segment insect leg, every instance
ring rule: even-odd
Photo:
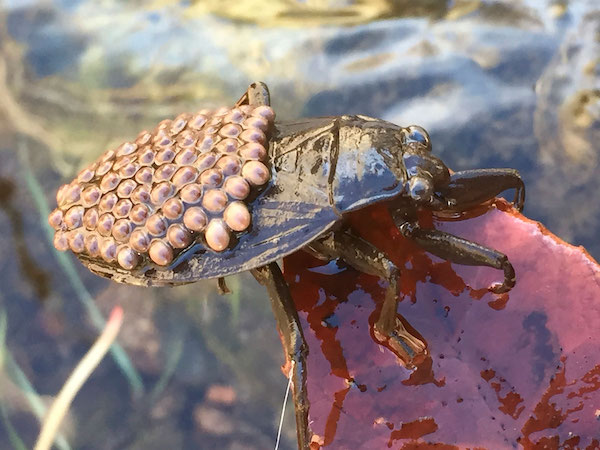
[[[309,404],[307,395],[306,376],[306,357],[308,353],[308,348],[304,338],[298,315],[287,284],[277,263],[274,262],[251,271],[258,282],[267,288],[277,324],[287,355],[288,361],[293,362],[292,369],[293,395],[295,409],[298,444],[300,450],[308,449],[312,435],[309,428],[308,419]]]
[[[504,271],[504,282],[490,286],[489,290],[495,293],[503,293],[509,291],[515,284],[515,271],[505,254],[495,250],[445,232],[433,229],[422,229],[415,220],[406,220],[411,216],[402,210],[391,210],[392,216],[400,232],[406,237],[412,240],[425,250],[439,257],[454,263],[473,266],[487,266]]]
[[[439,191],[443,199],[447,201],[447,207],[452,210],[456,210],[463,211],[493,198],[502,192],[509,189],[515,189],[514,205],[520,212],[523,208],[525,199],[525,189],[524,184],[518,172],[513,169],[479,169],[456,172],[451,175],[450,183]]]
[[[217,281],[218,285],[218,291],[219,295],[225,295],[231,293],[231,291],[228,287],[227,285],[224,277],[219,277]]]
[[[409,331],[397,316],[399,270],[389,258],[376,247],[347,230],[333,232],[324,238],[310,244],[311,250],[330,259],[341,258],[349,265],[359,271],[385,279],[388,283],[386,294],[379,317],[374,325],[374,331],[377,339],[392,349],[405,363],[410,364],[417,356],[425,353],[427,345],[422,339]]]
[[[270,94],[267,85],[264,83],[259,81],[251,84],[241,98],[236,102],[236,106],[247,104],[254,106],[259,106],[263,105],[270,106]]]

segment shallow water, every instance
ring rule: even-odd
[[[64,435],[72,448],[270,448],[273,444],[286,381],[278,370],[283,358],[265,292],[247,275],[228,281],[234,295],[220,298],[213,283],[170,289],[143,289],[116,285],[91,275],[71,255],[58,257],[51,244],[44,211],[53,207],[56,188],[106,149],[136,135],[138,131],[178,112],[233,103],[253,79],[268,83],[279,119],[358,112],[401,124],[418,123],[430,131],[435,150],[453,170],[482,167],[514,167],[521,171],[529,192],[524,213],[571,243],[585,246],[597,260],[600,255],[598,235],[600,212],[598,143],[600,139],[599,50],[600,15],[594,1],[420,2],[418,9],[406,2],[379,1],[371,2],[233,2],[225,8],[220,1],[181,2],[158,0],[148,7],[139,2],[76,0],[34,1],[3,1],[0,23],[0,208],[0,305],[7,320],[6,347],[40,396],[54,396],[75,364],[98,334],[91,310],[95,304],[106,315],[113,305],[122,303],[127,318],[119,340],[134,370],[127,377],[108,356],[76,399]],[[8,363],[2,373],[2,404],[16,432],[30,448],[38,432],[37,423]],[[292,414],[287,414],[284,448],[293,448],[295,436]],[[7,427],[0,428],[0,448],[10,447]]]

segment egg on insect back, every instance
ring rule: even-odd
[[[275,115],[270,106],[242,106],[214,111],[203,110],[195,114],[181,114],[173,120],[163,120],[152,132],[144,131],[132,142],[127,142],[104,153],[98,160],[82,170],[74,181],[59,188],[56,199],[58,206],[48,217],[48,221],[55,231],[54,246],[61,251],[68,250],[131,270],[145,263],[167,266],[175,260],[180,253],[197,244],[215,252],[222,252],[235,246],[235,236],[248,230],[253,219],[247,200],[270,180],[271,174],[267,162],[268,136],[273,126]]]

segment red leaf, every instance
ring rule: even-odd
[[[518,214],[500,200],[490,207],[457,221],[435,221],[435,227],[507,253],[517,273],[517,286],[501,296],[488,292],[486,288],[503,277],[494,269],[450,264],[428,254],[401,237],[384,207],[374,206],[353,214],[350,219],[353,230],[388,254],[401,270],[399,314],[410,333],[427,344],[428,353],[413,361],[415,367],[408,367],[388,348],[376,343],[371,330],[386,289],[384,281],[332,263],[326,265],[301,252],[285,259],[285,273],[301,317],[310,352],[307,365],[311,428],[315,435],[315,447],[358,448],[446,449],[459,447],[502,448],[520,443],[524,448],[561,447],[600,448],[600,347],[597,342],[600,325],[600,267],[584,250],[565,243],[538,224]],[[421,217],[422,226],[431,226],[435,220],[429,215]]]

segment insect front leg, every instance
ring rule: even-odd
[[[262,106],[260,105],[270,106],[270,94],[267,85],[264,83],[259,81],[251,84],[241,98],[236,102],[236,106],[247,104],[253,106]]]
[[[444,204],[441,208],[446,209],[462,211],[466,210],[492,199],[504,191],[511,189],[515,189],[514,205],[520,212],[523,208],[525,199],[525,189],[524,184],[518,172],[513,169],[479,169],[456,172],[451,175],[450,183],[439,191]]]
[[[397,209],[391,208],[390,211],[397,227],[402,234],[416,243],[425,250],[441,258],[456,264],[475,266],[487,266],[504,271],[504,282],[490,286],[489,290],[495,293],[503,293],[509,291],[515,284],[515,272],[513,267],[505,254],[490,248],[445,232],[433,229],[422,229],[418,223],[413,210],[407,209]]]
[[[427,345],[420,337],[409,331],[397,316],[399,270],[387,256],[370,243],[353,234],[348,229],[334,232],[310,244],[311,251],[331,259],[341,258],[349,265],[359,271],[385,279],[388,283],[385,298],[378,318],[374,325],[374,331],[377,339],[397,354],[407,365],[411,365],[415,358],[426,353]]]
[[[306,357],[308,353],[308,348],[306,344],[297,311],[286,282],[277,263],[274,262],[251,271],[256,280],[267,288],[271,302],[272,308],[283,343],[288,361],[292,363],[292,376],[294,405],[295,409],[298,444],[300,450],[309,449],[312,434],[309,428],[308,419],[309,403],[307,394],[306,377]]]

